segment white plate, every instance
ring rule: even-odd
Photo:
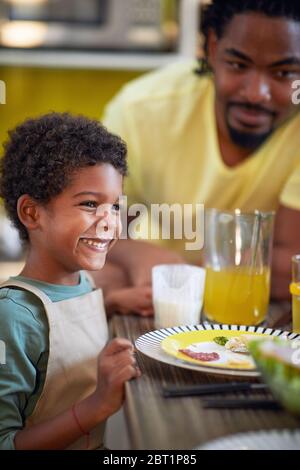
[[[151,358],[167,364],[197,371],[213,374],[248,377],[256,377],[261,374],[255,369],[241,369],[216,367],[202,363],[196,363],[181,359],[165,352],[161,346],[161,342],[166,338],[173,336],[176,340],[176,335],[195,331],[204,332],[213,330],[216,331],[216,336],[221,336],[226,332],[232,334],[232,332],[238,332],[263,334],[268,336],[285,337],[291,340],[300,337],[295,333],[286,332],[269,328],[250,326],[220,325],[204,323],[205,324],[182,326],[157,330],[149,332],[141,336],[136,340],[135,345],[138,350],[147,356]]]
[[[216,439],[194,449],[196,450],[300,450],[300,430],[291,431],[293,430],[271,430],[269,431],[262,431],[242,433],[217,439]]]

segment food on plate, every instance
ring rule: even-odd
[[[225,347],[228,350],[236,353],[245,354],[249,354],[248,345],[250,341],[257,338],[257,337],[258,336],[254,335],[244,334],[246,335],[235,336],[231,338],[228,338],[223,336],[219,336],[214,338],[214,342],[220,345]]]
[[[213,339],[215,343],[221,345],[221,346],[225,346],[225,345],[228,341],[229,339],[226,337],[222,336],[218,336]]]
[[[233,352],[244,354],[249,354],[249,352],[247,346],[247,341],[243,334],[242,336],[237,337],[233,337],[229,339],[227,343],[225,344],[225,348]]]
[[[201,352],[195,352],[189,349],[182,349],[178,351],[194,359],[204,362],[210,362],[219,360],[220,357],[218,353],[214,352],[209,353]]]
[[[249,367],[253,366],[252,362],[249,360],[245,360],[244,358],[238,357],[229,356],[228,360],[227,365],[231,367]]]
[[[222,336],[215,336],[212,341],[195,343],[189,345],[177,351],[188,357],[201,362],[209,362],[221,366],[241,368],[254,368],[254,363],[250,355],[248,348],[248,344],[254,339],[258,339],[258,335],[244,334],[243,335],[230,337]]]
[[[186,359],[190,358],[199,362],[203,362],[222,367],[249,368],[254,368],[254,363],[252,359],[249,355],[241,354],[236,353],[226,349],[225,347],[212,340],[210,341],[193,343],[181,348],[177,351],[187,357]]]
[[[234,331],[219,332],[220,335],[212,334],[208,341],[203,341],[191,343],[187,342],[180,345],[176,340],[172,346],[180,355],[180,359],[193,362],[207,363],[208,366],[241,369],[255,369],[255,363],[249,351],[249,345],[255,340],[259,342],[267,337],[263,333],[248,333],[241,331]]]

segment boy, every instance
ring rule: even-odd
[[[135,363],[132,344],[124,339],[115,339],[107,345],[108,331],[101,290],[94,290],[84,270],[98,270],[103,267],[107,252],[117,240],[120,229],[118,225],[118,199],[122,192],[122,181],[126,171],[126,146],[120,138],[111,134],[97,122],[82,117],[53,113],[40,118],[27,121],[11,132],[1,164],[0,189],[7,213],[27,245],[26,263],[20,275],[9,280],[0,288],[0,339],[6,344],[6,363],[0,366],[0,449],[93,449],[101,447],[105,420],[120,408],[123,400],[124,382],[140,375]],[[104,203],[106,211],[98,211]]]

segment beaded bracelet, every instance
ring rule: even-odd
[[[90,433],[84,430],[78,418],[76,411],[76,404],[74,404],[71,409],[73,417],[82,435],[85,435],[87,439],[86,448],[87,449],[89,448],[90,434]]]

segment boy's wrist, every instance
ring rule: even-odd
[[[88,432],[96,426],[101,422],[106,420],[111,414],[107,407],[103,405],[99,405],[99,399],[94,393],[85,399],[81,401],[76,404],[76,414],[82,428],[87,432]]]

